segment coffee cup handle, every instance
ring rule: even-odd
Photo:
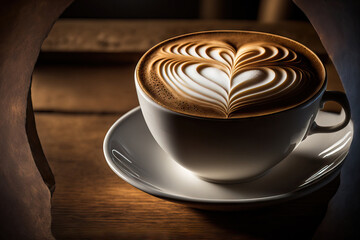
[[[322,109],[326,101],[334,101],[340,104],[343,109],[344,109],[345,113],[345,119],[340,123],[336,125],[332,126],[321,126],[319,125],[314,121],[311,126],[307,135],[309,135],[319,133],[328,133],[335,132],[342,129],[347,126],[351,118],[351,114],[350,107],[348,100],[345,94],[346,93],[335,91],[326,91],[323,96],[320,103]]]

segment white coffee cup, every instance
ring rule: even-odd
[[[350,120],[350,108],[345,93],[325,91],[327,82],[325,78],[321,89],[310,99],[304,103],[289,109],[279,112],[261,116],[229,119],[218,119],[202,117],[197,117],[176,112],[159,105],[146,94],[139,85],[135,75],[135,83],[141,110],[147,125],[154,138],[164,151],[168,153],[179,164],[205,180],[216,182],[235,182],[248,181],[264,174],[287,156],[310,134],[334,132],[344,128]],[[334,101],[339,103],[345,111],[346,118],[336,126],[318,126],[314,120],[319,110],[326,101]],[[326,79],[325,68],[318,59],[322,67]]]

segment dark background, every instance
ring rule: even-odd
[[[202,6],[211,4],[212,0],[184,0],[180,1],[162,0],[106,0],[102,1],[94,0],[77,0],[60,16],[63,18],[119,18],[142,19],[150,18],[155,19],[195,19],[202,18],[201,9]],[[259,8],[262,3],[262,0],[222,0],[220,6],[218,7],[221,13],[220,19],[233,19],[254,20],[258,19]],[[306,17],[296,5],[290,0],[285,0],[283,1],[287,6],[286,20],[302,20],[307,21]]]

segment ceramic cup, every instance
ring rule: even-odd
[[[340,92],[326,91],[327,80],[325,79],[322,87],[313,97],[301,105],[280,112],[262,116],[232,119],[218,119],[192,116],[175,112],[157,104],[142,90],[137,81],[137,75],[135,72],[135,83],[141,110],[147,125],[154,138],[164,151],[168,153],[172,158],[182,166],[203,179],[215,182],[235,182],[248,181],[264,174],[287,156],[308,136],[312,134],[333,132],[344,128],[350,120],[350,108],[345,94]],[[336,126],[319,126],[314,120],[319,110],[326,101],[334,101],[339,103],[345,111],[345,119]],[[324,78],[326,78],[325,69],[320,60],[316,58],[322,67]]]

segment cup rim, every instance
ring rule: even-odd
[[[141,92],[142,96],[149,102],[169,112],[180,116],[198,119],[208,120],[225,121],[229,121],[245,119],[254,119],[263,117],[267,117],[279,114],[290,111],[295,109],[304,108],[308,106],[318,99],[325,92],[327,85],[327,72],[325,67],[323,63],[317,55],[310,49],[301,43],[290,38],[275,34],[264,32],[257,31],[239,30],[211,30],[207,31],[200,31],[178,35],[167,39],[162,41],[155,45],[145,52],[136,64],[134,77],[136,89]],[[141,85],[138,80],[139,65],[143,60],[152,50],[165,43],[173,40],[192,35],[198,34],[215,33],[213,32],[232,33],[244,33],[266,35],[286,40],[300,46],[313,56],[315,60],[319,63],[321,75],[323,75],[323,80],[322,84],[314,94],[314,95],[305,101],[297,105],[275,112],[265,114],[261,115],[250,116],[231,118],[220,118],[199,116],[183,113],[166,107],[154,100],[151,96],[146,93]]]

